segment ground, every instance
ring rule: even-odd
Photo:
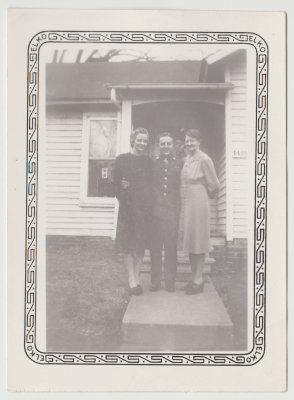
[[[129,300],[127,278],[124,268],[115,255],[114,242],[107,238],[87,237],[47,236],[47,252],[46,273],[47,291],[46,295],[47,305],[47,351],[89,351],[118,350],[121,343],[121,322]],[[245,350],[246,346],[247,318],[247,270],[245,262],[233,263],[217,262],[212,269],[211,276],[215,286],[234,324],[235,348],[231,350]]]

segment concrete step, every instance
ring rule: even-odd
[[[188,256],[186,256],[183,252],[179,251],[178,252],[178,264],[183,265],[190,265],[190,262]],[[150,259],[150,254],[149,250],[146,250],[145,253],[143,262],[147,264],[149,264],[151,260]],[[215,259],[213,257],[207,256],[205,259],[205,264],[210,265],[215,263]],[[163,260],[164,258],[164,251],[162,254]]]
[[[187,280],[189,277],[191,273],[189,258],[188,257],[183,254],[185,253],[178,251],[178,256],[177,279],[178,280]],[[141,271],[141,272],[146,273],[150,273],[150,267],[151,269],[150,262],[151,262],[150,258],[150,254],[148,250],[146,250]],[[207,256],[205,260],[204,274],[210,274],[211,272],[211,266],[215,263],[215,259],[211,257]],[[164,260],[164,253],[162,254],[163,258],[163,262]]]
[[[191,272],[190,265],[188,264],[178,264],[177,271],[177,281],[186,281],[190,278]],[[151,267],[149,263],[144,263],[141,268],[141,273],[146,274],[150,274],[150,269]],[[203,273],[206,275],[210,275],[211,273],[211,264],[205,264]]]
[[[140,296],[131,298],[122,322],[123,343],[120,350],[133,351],[206,351],[231,350],[233,345],[233,324],[220,298],[217,293],[211,280],[207,277],[203,292],[196,295],[187,296],[183,290],[184,283],[176,283],[176,292],[172,293],[161,290],[155,293],[148,290],[149,282],[146,275],[142,275],[141,280],[144,293]]]

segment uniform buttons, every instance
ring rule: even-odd
[[[164,188],[167,188],[167,185],[164,185]]]
[[[167,169],[163,170],[166,172],[167,172]]]
[[[168,195],[166,194],[168,193],[164,192],[164,196]]]
[[[164,180],[167,180],[167,177],[165,175]]]

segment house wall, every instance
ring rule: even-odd
[[[226,107],[228,108],[226,119],[227,142],[226,177],[227,184],[225,190],[227,198],[226,206],[227,222],[227,239],[230,240],[237,238],[247,238],[248,234],[248,186],[249,177],[248,172],[249,170],[247,149],[248,141],[248,126],[247,103],[247,84],[246,61],[246,53],[244,52],[233,58],[228,66],[226,77],[235,87],[228,94]]]
[[[113,230],[115,219],[115,209],[114,205],[104,206],[80,206],[81,183],[82,136],[83,130],[82,112],[71,112],[64,110],[60,107],[60,111],[48,111],[46,125],[46,218],[47,234],[54,235],[91,235],[110,236],[113,234]]]

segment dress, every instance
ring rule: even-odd
[[[181,192],[183,232],[183,249],[185,253],[199,254],[208,253],[210,249],[209,208],[209,197],[216,197],[220,186],[213,163],[209,156],[199,150],[194,156],[187,156],[181,174]]]
[[[116,240],[117,248],[123,251],[139,251],[141,252],[150,247],[149,241],[151,230],[152,200],[152,161],[148,156],[144,155],[138,156],[131,153],[126,153],[118,156],[115,162],[114,171],[114,182],[115,194],[119,201],[119,208]],[[121,184],[123,178],[129,182],[130,186],[124,190]]]

